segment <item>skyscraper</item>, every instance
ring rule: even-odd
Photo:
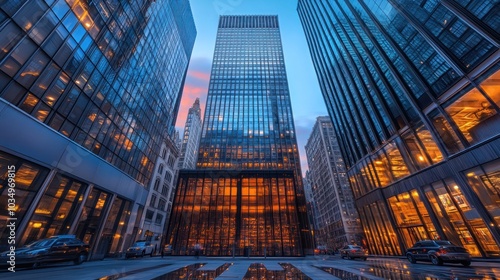
[[[305,147],[309,168],[308,177],[315,207],[315,212],[317,224],[315,237],[318,244],[326,246],[330,249],[338,249],[348,244],[364,245],[363,234],[357,211],[354,202],[354,198],[347,178],[345,166],[340,150],[338,141],[334,131],[332,123],[329,117],[318,117],[310,136]]]
[[[179,169],[192,169],[196,168],[196,164],[198,156],[198,151],[201,133],[202,126],[201,111],[199,98],[197,98],[189,110],[186,121],[183,135],[181,153],[179,163]]]
[[[202,244],[207,255],[244,255],[299,256],[312,246],[308,225],[298,152],[277,16],[220,16],[197,166],[197,171],[181,171],[175,199],[168,240],[173,245],[175,254],[187,254],[195,243]]]
[[[100,258],[105,254],[119,252],[127,242],[133,241],[138,230],[138,221],[147,198],[147,185],[164,139],[172,136],[182,88],[196,33],[188,0],[126,1],[35,0],[31,1],[2,1],[0,6],[0,126],[2,133],[0,140],[0,196],[7,193],[7,166],[15,166],[17,182],[15,214],[18,220],[16,245],[21,245],[32,240],[58,234],[74,234],[90,244],[92,257]],[[7,217],[7,200],[0,200],[0,217]],[[2,228],[2,239],[9,233]]]
[[[338,0],[320,1],[299,0],[298,9],[320,84],[348,170],[348,174],[370,250],[373,254],[400,255],[418,239],[446,239],[463,246],[474,256],[500,256],[500,191],[498,184],[500,169],[500,49],[499,2],[489,1]]]

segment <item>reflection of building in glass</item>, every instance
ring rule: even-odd
[[[161,147],[161,152],[156,161],[155,169],[150,181],[149,192],[141,221],[141,231],[138,239],[143,240],[151,241],[157,252],[162,248],[161,243],[164,236],[165,227],[168,223],[172,207],[173,197],[175,193],[175,181],[177,176],[178,168],[179,148],[175,142],[175,139],[171,140],[170,137],[165,137],[165,140]]]
[[[181,153],[179,163],[179,169],[192,169],[196,168],[196,164],[198,156],[198,151],[200,138],[201,134],[202,124],[200,102],[198,97],[189,110],[186,121],[183,135]]]
[[[315,213],[318,213],[317,204],[315,203],[312,188],[312,180],[310,171],[306,171],[306,175],[303,179],[305,198],[306,196],[306,202],[308,217],[313,239],[315,244],[319,244],[317,236],[318,222],[318,215]]]
[[[138,2],[101,0],[93,1],[68,0],[36,1],[3,1],[0,6],[0,126],[2,133],[0,140],[0,195],[6,195],[7,167],[13,165],[17,171],[16,216],[18,220],[17,245],[57,234],[73,234],[91,244],[91,258],[101,258],[106,254],[118,253],[133,240],[139,231],[138,225],[147,196],[147,186],[167,130],[168,137],[173,136],[181,90],[196,33],[188,1],[144,1]],[[7,200],[0,200],[0,216],[3,220],[7,215]],[[2,240],[9,234],[3,227],[0,232]]]
[[[318,117],[305,148],[307,156],[309,169],[308,178],[311,184],[311,189],[316,209],[315,213],[317,222],[315,236],[318,245],[326,246],[331,249],[341,248],[348,244],[364,245],[363,235],[357,211],[355,207],[353,195],[347,178],[346,171],[337,139],[330,118],[326,117]]]
[[[370,250],[373,254],[400,255],[418,239],[429,238],[448,239],[464,246],[475,256],[500,256],[500,192],[495,178],[500,170],[500,109],[500,61],[499,38],[500,23],[497,19],[500,3],[489,1],[465,1],[351,0],[309,1],[299,0],[298,8],[325,99],[346,164],[348,174]]]
[[[175,254],[189,254],[194,244],[201,243],[207,255],[252,255],[299,256],[312,247],[307,217],[299,160],[277,16],[221,16],[219,23],[197,165],[198,171],[181,171],[168,235]]]

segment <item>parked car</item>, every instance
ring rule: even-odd
[[[163,249],[163,251],[162,255],[172,255],[172,245],[168,244],[166,244]]]
[[[330,250],[327,246],[321,245],[319,246],[317,246],[314,250],[314,254],[317,255],[334,255],[335,253],[331,248]]]
[[[44,264],[49,263],[71,261],[78,265],[87,260],[89,249],[89,245],[76,238],[74,235],[59,235],[57,236],[53,236],[49,238],[36,241],[15,250],[15,262],[17,266],[31,265],[34,269]],[[7,262],[4,260],[7,259],[9,251],[0,253],[0,261],[3,265]]]
[[[362,246],[354,245],[347,245],[345,246],[339,250],[341,258],[344,259],[346,256],[348,259],[352,259],[359,258],[363,260],[366,260],[368,256],[368,250],[364,249]]]
[[[133,256],[135,257],[139,256],[142,257],[146,255],[150,255],[152,257],[154,251],[154,247],[151,243],[151,242],[143,240],[138,240],[140,241],[137,241],[131,246],[127,249],[126,253],[125,258],[129,258]]]
[[[471,257],[465,248],[453,244],[449,241],[443,240],[422,240],[415,243],[412,247],[407,250],[406,255],[407,259],[412,263],[416,263],[418,261],[427,261],[431,262],[436,265],[441,265],[446,262],[449,263],[460,263],[465,266],[469,266],[471,263]]]

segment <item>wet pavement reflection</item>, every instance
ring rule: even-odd
[[[330,262],[327,266],[325,262],[320,265],[312,265],[315,267],[331,274],[334,276],[344,280],[357,279],[363,280],[370,279],[382,279],[419,280],[480,280],[478,279],[487,280],[500,279],[500,264],[496,265],[486,266],[480,265],[468,267],[464,267],[460,265],[451,265],[436,266],[429,263],[425,263],[411,264],[403,260],[389,260],[378,259],[365,262],[348,261]]]
[[[268,279],[283,280],[313,280],[307,276],[298,269],[292,265],[288,263],[279,263],[284,270],[267,270],[263,263],[252,263],[249,267],[243,279],[244,280]]]
[[[214,270],[198,270],[202,267],[207,263],[197,263],[195,264],[189,265],[173,271],[152,279],[155,280],[167,280],[190,279],[213,280],[229,268],[233,263],[226,263],[220,266]]]

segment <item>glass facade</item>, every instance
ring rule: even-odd
[[[399,235],[390,249],[373,244],[371,250],[386,254],[399,254],[417,238],[447,238],[468,247],[470,252],[478,256],[488,257],[500,254],[494,247],[500,245],[500,226],[491,213],[492,203],[485,205],[477,198],[484,190],[479,182],[465,179],[462,173],[500,158],[498,151],[490,153],[484,151],[498,145],[500,126],[499,92],[500,56],[498,33],[500,4],[496,2],[415,0],[345,0],[311,1],[299,0],[298,9],[329,113],[340,141],[340,146],[348,169],[347,173],[359,208],[377,201],[391,216],[386,225],[363,220],[365,231],[383,238],[383,228],[391,227]],[[438,231],[440,215],[450,214],[434,190],[428,193],[422,189],[440,180],[458,188],[444,187],[452,202],[456,203],[452,198],[463,196],[465,203],[456,204],[450,229],[455,235]],[[413,214],[412,218],[400,218],[401,208]],[[412,189],[418,190],[420,202],[414,199]],[[464,238],[466,230],[470,238]],[[412,198],[411,204],[405,196]]]
[[[166,126],[170,136],[174,135],[174,126],[180,100],[180,94],[196,33],[188,1],[163,0],[159,1],[141,0],[121,2],[105,0],[94,1],[72,0],[32,0],[28,1],[3,1],[0,8],[0,97],[4,99],[114,165],[145,185],[151,175],[161,142],[162,133]]]
[[[90,1],[78,0],[27,0],[23,1],[0,1],[0,126],[2,133],[0,140],[0,195],[7,195],[9,170],[15,170],[16,186],[16,203],[14,211],[18,222],[16,229],[16,248],[37,239],[59,234],[73,234],[91,245],[89,258],[102,258],[107,255],[117,255],[136,238],[147,194],[148,184],[165,137],[174,137],[174,126],[184,81],[196,33],[188,0],[137,0],[125,1],[103,0]],[[8,202],[3,200],[0,204],[0,217],[7,217]],[[0,237],[4,238],[8,232],[1,228]],[[5,244],[1,244],[0,251],[5,250]]]
[[[277,16],[220,16],[218,29],[197,165],[200,174],[208,170],[220,172],[217,176],[232,180],[216,183],[207,177],[193,173],[181,173],[173,210],[169,239],[177,254],[188,254],[196,240],[207,249],[206,253],[213,255],[227,255],[233,252],[237,254],[293,256],[303,255],[305,250],[312,248],[294,126],[278,21]],[[221,224],[216,228],[205,219],[201,222],[198,211],[217,211],[230,215],[223,221],[227,227],[224,240],[212,239],[221,229]],[[243,174],[250,170],[263,172],[248,179],[226,174],[240,169]],[[191,197],[194,187],[190,184],[196,184],[196,190],[202,190],[205,195]],[[285,171],[292,171],[293,177],[282,178]],[[219,210],[218,201],[229,204]],[[187,216],[196,215],[196,220],[183,219]],[[271,181],[263,175],[272,171]],[[278,219],[275,213],[281,213],[282,217]],[[221,193],[215,189],[219,184]],[[272,202],[275,208],[269,208]]]

